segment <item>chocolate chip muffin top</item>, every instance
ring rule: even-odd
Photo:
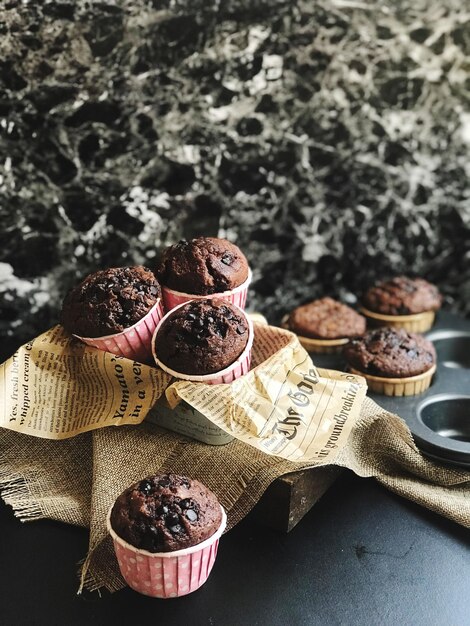
[[[386,281],[382,281],[373,286],[364,294],[362,301],[365,307],[371,311],[388,315],[402,315],[420,313],[426,311],[438,310],[441,306],[442,298],[436,286],[421,278],[409,278],[405,276],[398,276]]]
[[[221,507],[214,493],[197,480],[173,474],[162,474],[148,477],[130,486],[118,497],[113,507],[110,519],[113,530],[123,539],[134,547],[152,552],[168,552],[191,547],[204,541],[214,534],[220,526],[222,519]]]
[[[204,375],[221,371],[233,363],[242,353],[248,343],[249,331],[247,320],[240,310],[230,303],[217,298],[211,299],[192,300],[174,311],[161,325],[155,339],[155,352],[159,360],[165,365],[179,373],[190,375]]]
[[[120,332],[136,323],[145,316],[161,296],[161,290],[155,276],[149,269],[142,266],[111,268],[90,274],[77,286],[70,290],[64,300],[60,320],[65,329],[71,333],[84,337],[99,337]]]
[[[231,290],[242,284],[248,278],[248,264],[246,258],[237,246],[224,239],[208,237],[198,237],[189,241],[183,240],[176,244],[171,246],[164,251],[157,272],[158,277],[162,285],[177,291],[197,295],[207,295]]]
[[[433,344],[421,335],[410,333],[403,329],[384,327],[366,333],[363,337],[354,339],[345,346],[343,353],[349,365],[363,373],[384,377],[399,378],[418,375],[430,369],[436,361],[436,354]]]
[[[327,296],[296,308],[289,314],[288,323],[289,329],[303,337],[323,339],[332,339],[347,338],[362,335],[366,329],[366,319],[348,306]]]

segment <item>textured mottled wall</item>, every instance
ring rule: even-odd
[[[470,35],[463,2],[430,0],[359,1],[193,0],[166,2],[155,0],[21,2],[6,0],[0,4],[0,268],[1,328],[6,350],[55,322],[61,295],[80,276],[104,265],[143,263],[152,266],[161,247],[180,238],[201,234],[226,236],[243,247],[255,271],[251,305],[274,320],[294,305],[325,292],[351,299],[370,279],[391,272],[416,272],[436,281],[445,292],[447,307],[470,313],[470,283],[468,161],[470,114],[465,109],[469,83]]]

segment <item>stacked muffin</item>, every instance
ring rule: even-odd
[[[230,382],[249,370],[253,331],[251,323],[243,311],[251,275],[246,258],[237,246],[223,239],[199,237],[190,241],[182,241],[166,249],[155,272],[142,266],[114,268],[98,271],[88,276],[67,294],[62,307],[61,322],[66,330],[91,346],[143,362],[154,362],[176,377],[215,384]]]
[[[153,341],[153,351],[155,362],[165,371],[177,378],[211,384],[229,383],[249,371],[253,338],[253,329],[251,321],[240,308],[233,304],[218,298],[191,300],[176,307],[163,318],[156,330]]]
[[[167,311],[189,300],[211,297],[218,297],[233,303],[241,308],[245,307],[248,286],[251,280],[251,272],[245,257],[238,247],[224,239],[208,237],[199,237],[189,241],[183,240],[165,250],[162,256],[157,273],[162,288],[165,307]]]
[[[67,294],[63,303],[60,320],[65,329],[85,343],[93,347],[142,362],[147,362],[152,358],[151,347],[151,340],[157,325],[164,315],[160,286],[152,270],[141,266],[104,269],[89,275]]]

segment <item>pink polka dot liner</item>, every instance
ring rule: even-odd
[[[107,517],[107,528],[113,540],[116,555],[121,573],[129,587],[138,592],[145,595],[158,598],[172,598],[186,595],[200,588],[206,581],[214,565],[218,547],[219,539],[225,529],[226,523],[226,514],[222,507],[222,521],[220,527],[213,535],[203,542],[192,547],[172,552],[154,553],[133,547],[116,534],[112,528],[110,521],[112,506]]]
[[[162,285],[162,294],[164,303],[165,311],[168,312],[180,305],[194,299],[209,299],[216,298],[224,300],[236,305],[243,310],[245,310],[248,288],[252,278],[252,273],[249,269],[247,279],[240,285],[232,290],[206,295],[200,295],[190,294],[173,290]]]
[[[163,304],[160,298],[146,315],[137,323],[121,332],[105,336],[94,338],[90,338],[73,335],[88,345],[102,350],[140,362],[149,364],[153,362],[151,342],[153,334],[159,322],[164,316]]]

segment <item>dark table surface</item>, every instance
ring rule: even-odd
[[[206,584],[194,594],[174,600],[158,600],[141,596],[127,588],[114,594],[85,593],[77,597],[77,564],[86,555],[88,535],[86,530],[48,521],[20,524],[9,507],[0,502],[0,626],[51,626],[143,624],[232,626],[327,624],[459,626],[470,625],[470,533],[462,527],[388,492],[371,479],[361,479],[346,471],[290,534],[284,535],[262,526],[251,515],[222,538],[215,567]],[[468,327],[468,322],[442,313],[436,326]]]
[[[48,521],[21,524],[4,504],[0,504],[0,590],[0,622],[3,626],[141,624],[192,625],[267,625],[336,624],[457,626],[470,624],[470,535],[465,529],[388,492],[372,480],[359,478],[346,472],[290,534],[284,535],[264,528],[250,516],[222,538],[216,563],[207,583],[194,594],[174,600],[160,600],[144,597],[128,589],[112,594],[86,593],[77,597],[77,563],[87,552],[87,534],[85,530]]]

